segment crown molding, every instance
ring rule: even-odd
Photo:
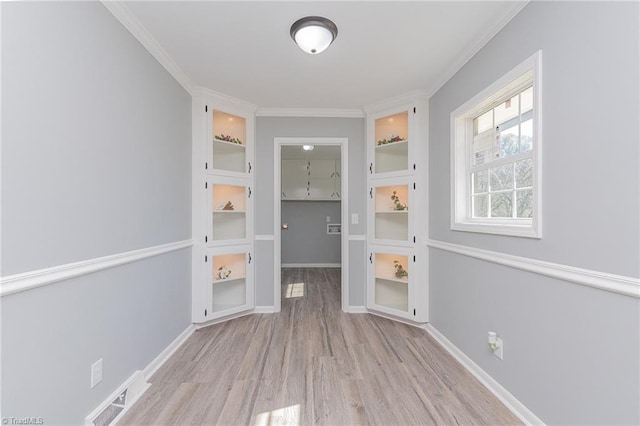
[[[429,94],[426,90],[416,90],[406,93],[381,101],[365,105],[363,109],[367,115],[368,114],[379,112],[398,107],[402,107],[409,103],[421,100],[425,101],[429,99]]]
[[[247,110],[255,113],[258,108],[256,104],[251,103],[204,87],[195,87],[191,92],[193,96],[200,96],[209,99],[213,102],[220,108],[224,108],[224,107],[243,110]]]
[[[143,46],[175,79],[188,93],[192,94],[193,84],[186,74],[161,46],[157,41],[130,10],[123,1],[115,1],[101,0],[102,5],[113,14],[116,19],[139,41]]]
[[[364,110],[360,109],[314,108],[258,108],[255,116],[270,117],[310,117],[333,118],[365,118]]]
[[[469,43],[467,48],[454,59],[442,72],[439,77],[433,80],[434,82],[427,91],[429,99],[448,82],[468,62],[483,48],[516,16],[528,5],[531,0],[521,0],[516,8],[515,8],[501,20],[495,22],[495,25],[489,27],[487,31],[483,36],[476,38],[474,43]]]

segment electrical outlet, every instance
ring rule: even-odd
[[[358,214],[355,214],[355,213],[351,215],[351,223],[355,225],[357,225],[359,222],[359,218]]]
[[[331,218],[330,216],[326,216],[326,222],[329,223],[331,222]]]
[[[91,388],[94,388],[97,384],[101,382],[103,377],[103,360],[101,357],[100,359],[91,365]]]
[[[496,340],[497,346],[493,351],[494,355],[500,359],[501,360],[503,360],[503,354],[504,344],[502,339],[501,338],[497,338]]]

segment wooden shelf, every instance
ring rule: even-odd
[[[214,279],[212,283],[212,284],[217,285],[215,284],[226,283],[241,280],[243,280],[247,277],[245,276],[241,276],[239,277],[232,277],[224,279]]]
[[[376,145],[376,150],[384,150],[382,151],[390,150],[388,151],[398,150],[404,152],[406,152],[406,144],[407,146],[409,140],[405,139],[399,141],[387,143],[386,144]]]
[[[215,138],[213,138],[213,142],[219,143],[224,145],[223,146],[229,145],[228,146],[241,148],[243,149],[247,146],[243,143],[239,144]]]
[[[384,277],[376,276],[375,278],[378,280],[382,280],[399,283],[408,284],[408,277],[405,278],[407,279],[401,279],[393,277]]]
[[[400,210],[384,211],[377,211],[374,213],[379,214],[397,214],[408,213],[408,209],[404,210]]]

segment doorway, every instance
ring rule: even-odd
[[[291,282],[291,291],[282,289],[282,267],[294,272],[301,268],[327,268],[327,274],[335,276],[340,266],[340,303],[342,311],[346,311],[348,304],[348,183],[347,138],[274,138],[274,145],[274,291],[274,307],[276,312],[280,311],[282,298],[304,293],[304,284]]]

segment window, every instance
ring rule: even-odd
[[[541,211],[540,182],[541,147],[540,116],[540,73],[541,52],[538,52],[459,108],[451,114],[452,180],[452,209],[451,228],[455,230],[540,238]]]

